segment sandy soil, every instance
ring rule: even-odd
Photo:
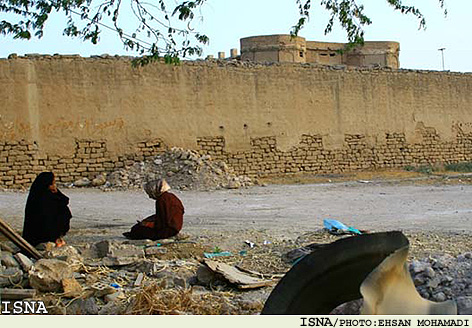
[[[205,237],[221,244],[236,242],[240,243],[249,238],[288,240],[322,228],[323,218],[334,218],[354,227],[371,231],[401,230],[407,232],[427,232],[472,234],[472,185],[466,184],[443,185],[439,184],[394,183],[386,181],[358,181],[350,182],[315,184],[258,186],[239,190],[223,190],[207,192],[185,191],[174,191],[182,200],[186,209],[184,227],[183,231],[193,236]],[[72,241],[88,241],[99,240],[105,237],[122,239],[121,233],[127,231],[135,221],[153,213],[154,205],[144,192],[136,191],[122,191],[106,192],[96,189],[62,189],[71,198],[70,205],[74,217],[71,223],[71,230],[67,237]],[[16,229],[21,230],[27,192],[0,192],[0,217],[4,219]],[[227,240],[230,235],[232,241]]]

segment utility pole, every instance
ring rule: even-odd
[[[439,48],[438,51],[441,51],[442,61],[442,68],[443,72],[445,70],[444,57],[444,50],[447,48],[442,47],[444,48]]]

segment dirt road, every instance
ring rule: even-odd
[[[357,228],[376,231],[399,229],[405,231],[432,231],[472,233],[472,185],[406,185],[381,182],[346,182],[342,183],[294,185],[272,185],[239,190],[224,190],[208,192],[175,192],[183,201],[186,209],[184,231],[192,235],[204,234],[210,236],[217,234],[222,238],[227,233],[241,233],[241,238],[245,238],[244,232],[250,230],[259,231],[274,238],[291,239],[304,233],[322,228],[323,218],[334,218]],[[144,192],[135,191],[117,192],[107,192],[91,189],[63,189],[64,193],[71,197],[70,206],[74,217],[71,223],[71,238],[78,234],[93,239],[100,236],[119,237],[137,220],[153,213],[154,205]],[[17,229],[21,229],[27,192],[0,192],[0,216]]]

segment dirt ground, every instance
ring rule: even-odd
[[[185,206],[184,227],[183,231],[199,241],[206,241],[209,247],[236,250],[244,245],[246,240],[259,244],[281,241],[290,242],[301,236],[321,230],[324,218],[333,218],[359,229],[374,231],[401,230],[408,233],[422,232],[464,236],[472,234],[472,187],[465,178],[445,179],[380,179],[349,181],[332,178],[308,184],[273,184],[236,190],[194,191],[174,191],[182,200]],[[62,189],[70,198],[70,205],[73,215],[70,233],[66,236],[71,243],[96,241],[104,238],[123,239],[121,235],[136,221],[154,213],[154,203],[142,191],[122,191],[104,192],[98,189]],[[21,230],[27,192],[0,191],[0,216],[16,229]]]
[[[197,276],[197,268],[205,252],[230,251],[230,256],[218,257],[217,260],[253,272],[265,279],[280,279],[293,265],[286,258],[289,251],[313,243],[328,243],[343,237],[332,235],[323,230],[323,218],[334,218],[358,229],[372,231],[402,230],[410,241],[409,259],[420,259],[443,254],[455,256],[469,252],[472,248],[472,176],[419,176],[404,172],[381,176],[365,174],[350,176],[329,176],[312,178],[294,177],[273,181],[278,183],[241,189],[206,191],[172,191],[182,199],[186,210],[183,231],[189,239],[168,242],[163,245],[167,252],[152,259],[169,266],[168,275],[189,281]],[[66,241],[79,249],[105,239],[126,242],[122,234],[136,222],[154,213],[154,202],[142,191],[103,191],[99,189],[62,189],[70,198],[70,205],[73,215],[70,232],[66,235]],[[124,304],[135,305],[120,312],[121,307],[114,305],[112,314],[124,313],[143,314],[165,314],[178,303],[194,304],[195,308],[186,306],[174,313],[201,314],[258,314],[274,286],[242,292],[229,285],[210,286],[208,290],[199,285],[182,291],[171,286],[161,290],[161,278],[146,277],[147,287],[137,293],[122,280],[119,284],[125,287],[127,300]],[[21,231],[27,192],[3,191],[0,195],[0,216],[17,230]],[[68,307],[72,301],[58,299],[56,295],[44,294],[42,300],[50,299],[47,304],[63,304],[49,307],[50,313],[69,313]],[[117,278],[123,271],[107,268],[102,275],[87,274],[86,284],[90,275],[104,281]],[[152,307],[142,301],[152,299]],[[160,305],[156,311],[154,306],[157,301]],[[110,308],[104,304],[100,311]],[[170,299],[172,304],[163,304]],[[129,300],[139,300],[135,304]]]

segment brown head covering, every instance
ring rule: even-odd
[[[144,185],[144,189],[148,196],[153,199],[157,199],[161,194],[169,190],[170,188],[169,184],[167,183],[165,179],[161,179],[157,180],[154,180],[149,182]]]

